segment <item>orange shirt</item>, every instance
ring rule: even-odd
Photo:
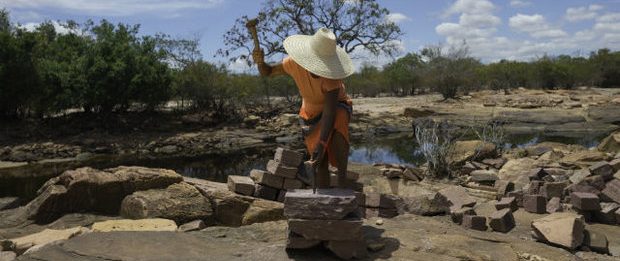
[[[299,115],[306,120],[311,119],[319,115],[323,110],[325,95],[325,93],[338,89],[339,89],[338,101],[347,101],[350,105],[350,100],[345,91],[345,87],[342,80],[334,80],[321,77],[314,78],[308,71],[299,65],[289,57],[283,59],[282,63],[285,72],[293,78],[300,92],[302,99],[302,104]]]

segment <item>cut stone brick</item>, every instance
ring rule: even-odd
[[[517,206],[522,207],[523,207],[523,190],[519,190],[517,191],[512,191],[507,193],[507,196],[510,197],[514,197],[516,202]]]
[[[279,190],[277,198],[277,201],[282,202],[284,202],[285,198],[285,196],[287,192],[286,190]]]
[[[301,165],[301,164],[303,160],[303,154],[298,152],[282,148],[277,148],[274,156],[274,160],[281,163],[285,166],[294,167],[296,168]]]
[[[606,224],[616,224],[616,219],[615,212],[620,208],[620,204],[618,204],[614,202],[601,202],[600,205],[600,211],[598,211],[594,213],[594,217],[596,220],[598,222]]]
[[[267,164],[267,171],[268,171],[272,174],[286,178],[296,178],[298,170],[298,168],[296,167],[292,167],[286,166],[283,164],[274,160],[270,160]]]
[[[318,245],[322,242],[321,240],[311,239],[307,239],[301,236],[289,231],[286,247],[288,249],[306,249],[314,247]]]
[[[347,189],[317,189],[316,195],[312,189],[299,189],[297,190],[289,190],[286,194],[284,204],[284,215],[290,218],[311,219],[317,219],[338,220],[343,218],[357,209],[357,201],[353,190]]]
[[[379,208],[389,209],[394,208],[394,210],[402,199],[395,195],[385,194],[373,192],[364,194],[364,206],[368,207]]]
[[[329,241],[324,245],[330,250],[337,256],[342,259],[348,260],[354,258],[358,259],[362,259],[368,256],[368,251],[367,251],[365,242],[362,240],[355,241]]]
[[[503,198],[495,204],[495,205],[496,210],[507,209],[505,208],[512,210],[510,211],[514,211],[518,210],[517,201],[516,203],[516,198],[512,197],[505,197]]]
[[[473,208],[469,207],[464,207],[457,210],[451,211],[451,218],[454,223],[461,224],[464,216],[467,215],[475,216],[476,214],[475,210]]]
[[[613,170],[617,172],[618,171],[620,171],[620,158],[617,158],[609,162],[609,164],[613,169]]]
[[[572,193],[571,194],[571,203],[573,207],[573,208],[584,211],[595,211],[600,209],[599,199],[596,195],[591,193],[574,192]]]
[[[546,212],[546,199],[544,196],[540,195],[524,195],[523,199],[523,203],[524,209],[528,212],[542,214]]]
[[[542,180],[543,177],[547,175],[547,173],[541,168],[534,168],[536,169],[531,169],[528,173],[528,177],[530,181],[538,180]]]
[[[250,172],[250,176],[256,183],[268,186],[274,188],[280,189],[283,187],[284,179],[283,177],[277,176],[265,171],[255,169]]]
[[[548,199],[550,199],[554,197],[558,197],[562,199],[564,195],[564,189],[567,187],[568,183],[566,182],[548,182],[544,183],[541,189],[540,193]]]
[[[587,169],[581,169],[576,171],[575,171],[571,177],[568,179],[574,184],[578,184],[582,181],[587,177],[591,175],[590,171]]]
[[[530,182],[527,194],[532,195],[537,195],[541,194],[541,190],[544,183],[543,181],[535,180],[534,180]]]
[[[601,191],[602,195],[606,196],[606,197],[615,202],[620,204],[620,180],[616,179],[613,179],[606,184],[605,188]]]
[[[583,216],[568,212],[556,212],[545,217],[532,221],[533,235],[537,240],[559,246],[574,250],[582,244],[584,236],[584,220]]]
[[[285,178],[284,181],[283,185],[283,189],[288,190],[296,189],[300,189],[304,187],[304,185],[300,180],[296,179]]]
[[[609,252],[609,243],[607,238],[604,234],[596,232],[591,230],[586,229],[585,228],[584,233],[583,245],[588,247],[591,251],[596,252],[603,254],[608,254]]]
[[[360,219],[356,218],[357,219],[333,220],[320,220],[298,219],[288,219],[288,227],[290,231],[303,237],[306,239],[327,240],[361,240],[363,236],[361,229],[364,222]]]
[[[613,177],[614,172],[613,168],[609,165],[609,163],[605,161],[600,161],[602,162],[597,162],[590,166],[589,169],[593,176],[594,175],[598,175],[604,178],[606,181],[612,179]]]
[[[278,193],[278,189],[267,186],[266,185],[256,184],[255,189],[255,191],[253,195],[255,197],[264,199],[271,200],[273,201],[277,199]]]
[[[469,195],[464,187],[458,186],[451,186],[443,189],[438,192],[441,196],[445,197],[451,205],[451,208],[457,209],[463,207],[472,207],[476,204],[476,200]]]
[[[476,170],[470,173],[471,181],[477,182],[483,184],[494,184],[495,181],[499,179],[497,175],[497,171],[493,170]]]
[[[228,184],[228,189],[233,192],[244,195],[251,196],[253,195],[255,189],[255,185],[253,180],[249,177],[247,176],[229,175],[228,177],[227,186]]]
[[[552,197],[547,203],[546,208],[546,212],[549,213],[561,212],[563,211],[563,207],[561,203],[561,201],[559,197]]]
[[[493,231],[496,231],[505,233],[509,231],[515,227],[515,221],[512,212],[509,208],[503,208],[505,209],[498,210],[491,214],[490,218],[489,225]]]
[[[464,215],[463,218],[461,225],[464,227],[471,229],[482,231],[486,231],[488,227],[487,228],[486,221],[486,217],[482,216],[470,215]]]
[[[504,180],[498,180],[496,181],[495,182],[495,189],[497,189],[497,199],[500,199],[504,197],[509,192],[513,191],[514,189],[514,183],[510,181]]]

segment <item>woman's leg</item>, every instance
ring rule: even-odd
[[[335,158],[338,171],[338,187],[342,188],[346,186],[346,178],[348,162],[349,150],[349,145],[347,141],[343,135],[339,131],[334,131],[331,143],[332,148],[331,152],[333,153]]]

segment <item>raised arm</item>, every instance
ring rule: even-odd
[[[283,66],[281,63],[273,65],[270,65],[264,62],[264,54],[262,50],[262,49],[257,48],[253,50],[252,56],[254,61],[257,65],[259,72],[262,76],[266,76],[270,77],[280,75],[285,75],[286,73],[284,70]]]

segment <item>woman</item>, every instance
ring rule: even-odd
[[[338,169],[338,187],[344,186],[346,178],[349,148],[349,136],[348,127],[352,109],[351,99],[346,95],[343,80],[354,72],[351,60],[346,52],[341,48],[337,46],[335,35],[329,29],[321,28],[313,36],[301,35],[294,35],[286,38],[283,44],[285,49],[289,56],[283,59],[281,64],[269,65],[264,62],[264,53],[257,45],[253,53],[253,58],[262,76],[271,76],[287,74],[293,78],[300,92],[302,99],[302,105],[299,114],[305,126],[304,137],[307,150],[317,167],[316,186],[320,188],[328,188],[330,183],[328,164],[330,164]]]

